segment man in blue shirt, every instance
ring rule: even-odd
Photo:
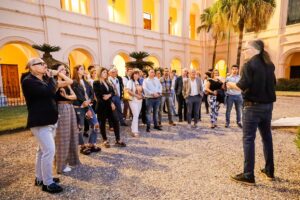
[[[228,128],[229,128],[230,122],[230,114],[234,103],[236,111],[236,119],[237,125],[241,128],[242,128],[241,117],[241,113],[243,100],[242,98],[241,91],[237,89],[227,89],[226,94],[226,122],[225,127]],[[240,77],[238,73],[239,72],[239,68],[237,65],[233,65],[231,69],[231,75],[226,78],[226,82],[230,82],[237,83],[240,79]]]

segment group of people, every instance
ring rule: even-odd
[[[106,124],[115,135],[115,147],[126,147],[126,144],[122,141],[120,133],[120,126],[128,126],[126,120],[131,117],[131,134],[134,138],[139,136],[139,118],[145,124],[147,133],[151,132],[151,122],[155,130],[162,130],[162,113],[167,112],[169,125],[175,126],[174,117],[178,116],[179,122],[186,121],[189,128],[196,128],[201,120],[201,109],[202,99],[205,103],[206,112],[210,114],[211,129],[217,127],[218,111],[221,103],[226,103],[226,120],[225,127],[230,127],[230,114],[233,104],[235,104],[237,125],[242,128],[241,114],[243,101],[241,91],[245,91],[249,98],[244,98],[244,105],[260,107],[271,112],[271,105],[274,100],[260,97],[251,94],[256,91],[252,88],[253,72],[249,69],[244,70],[242,78],[238,75],[239,66],[233,65],[231,69],[231,74],[225,79],[220,78],[218,70],[207,72],[203,81],[201,75],[193,69],[189,70],[183,69],[182,76],[177,76],[175,71],[170,72],[169,68],[164,68],[162,72],[150,69],[147,75],[140,70],[127,67],[126,76],[120,77],[116,68],[109,69],[101,68],[97,69],[93,66],[89,66],[86,72],[84,65],[74,66],[71,77],[65,65],[61,64],[52,65],[50,70],[41,58],[32,58],[27,65],[29,72],[21,78],[22,87],[28,110],[28,126],[37,139],[39,146],[37,153],[35,185],[42,186],[42,190],[51,193],[61,192],[63,188],[58,184],[59,179],[52,176],[52,165],[54,160],[57,173],[66,173],[72,170],[71,166],[80,165],[79,152],[85,155],[102,151],[97,144],[97,136],[100,131],[103,140],[101,145],[107,149],[111,146],[106,133]],[[271,137],[268,125],[262,125],[266,120],[262,122],[250,123],[251,119],[243,116],[245,126],[244,131],[245,163],[247,167],[245,173],[233,178],[237,180],[246,180],[246,182],[253,182],[253,155],[252,157],[255,130],[258,126],[265,136],[263,142],[270,143]],[[274,172],[272,148],[272,144],[268,144],[264,150],[267,157],[266,174],[272,176]],[[260,46],[253,42],[251,46],[261,53]],[[264,88],[270,89],[265,85],[258,90],[263,94]],[[260,69],[267,73],[271,73],[271,69]],[[270,84],[271,77],[269,77],[264,84]],[[268,90],[266,95],[273,95],[272,91]],[[86,144],[84,136],[88,137]],[[263,106],[266,102],[270,106]],[[177,113],[175,108],[177,104]]]

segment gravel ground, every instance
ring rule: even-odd
[[[59,176],[65,189],[61,194],[52,195],[42,192],[39,187],[33,186],[35,151],[36,143],[29,131],[8,135],[0,135],[0,199],[131,199],[198,199],[300,199],[300,152],[294,144],[295,135],[283,130],[273,130],[276,176],[276,181],[270,182],[263,179],[258,172],[264,164],[261,141],[258,133],[256,147],[256,186],[243,186],[230,180],[229,176],[242,171],[243,157],[241,140],[242,136],[241,130],[232,123],[232,127],[228,129],[223,128],[225,110],[222,106],[219,121],[220,127],[212,131],[209,127],[209,116],[204,113],[201,125],[198,129],[187,129],[185,124],[181,123],[174,127],[170,127],[165,123],[162,131],[153,131],[149,134],[144,132],[145,127],[140,127],[142,132],[140,138],[132,138],[127,135],[129,128],[123,129],[122,133],[129,147],[121,149],[113,147],[109,149],[103,149],[101,153],[80,157],[82,165],[74,169],[69,174]],[[300,98],[288,97],[279,97],[275,106],[273,118],[300,116],[300,106],[289,106],[300,104]],[[109,135],[113,142],[113,134]]]

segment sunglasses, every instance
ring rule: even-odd
[[[38,63],[32,64],[32,66],[40,65],[45,66],[47,64],[44,62],[40,62]]]

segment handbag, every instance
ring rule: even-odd
[[[123,99],[128,101],[132,101],[133,100],[133,96],[129,94],[127,87],[126,89],[125,87],[124,92]]]

